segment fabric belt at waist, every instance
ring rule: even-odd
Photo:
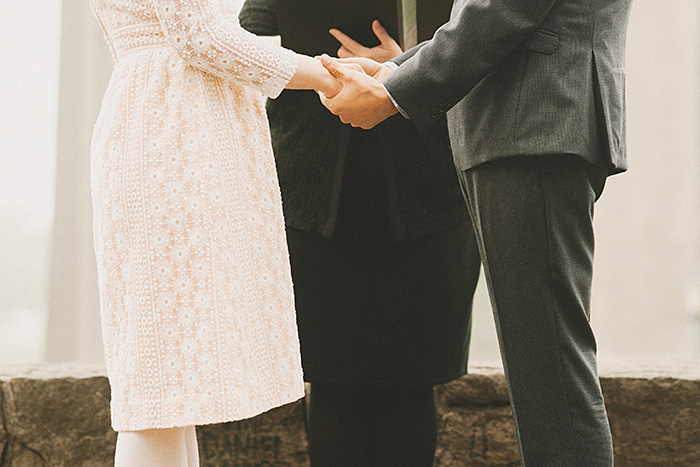
[[[160,23],[146,23],[123,28],[112,34],[111,38],[111,47],[114,60],[116,61],[128,53],[136,50],[157,47],[170,47],[170,44],[163,32]]]

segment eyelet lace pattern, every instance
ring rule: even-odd
[[[95,241],[106,360],[112,391],[112,424],[116,431],[208,424],[247,418],[302,397],[304,392],[288,257],[280,199],[265,111],[260,93],[276,97],[296,70],[296,56],[290,51],[261,42],[238,26],[233,5],[223,0],[90,0],[115,59],[115,67],[93,135],[91,165]]]

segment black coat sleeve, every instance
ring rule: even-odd
[[[279,35],[279,31],[277,19],[275,0],[246,0],[239,13],[239,18],[240,24],[243,28],[252,33],[259,36],[274,36]]]

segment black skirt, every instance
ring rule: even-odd
[[[362,384],[440,384],[459,377],[466,372],[470,333],[472,300],[479,273],[479,256],[471,224],[468,220],[440,233],[408,241],[396,242],[391,237],[386,190],[386,174],[371,138],[360,135],[352,138],[348,153],[338,220],[333,238],[328,239],[318,235],[291,228],[287,228],[305,381]]]

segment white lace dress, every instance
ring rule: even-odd
[[[97,256],[105,352],[112,393],[112,425],[117,432],[214,423],[247,418],[302,397],[304,389],[281,204],[266,117],[260,93],[275,98],[295,72],[297,58],[292,52],[261,42],[238,26],[234,5],[224,0],[90,0],[114,56],[115,67],[94,132],[91,156],[95,247]]]

